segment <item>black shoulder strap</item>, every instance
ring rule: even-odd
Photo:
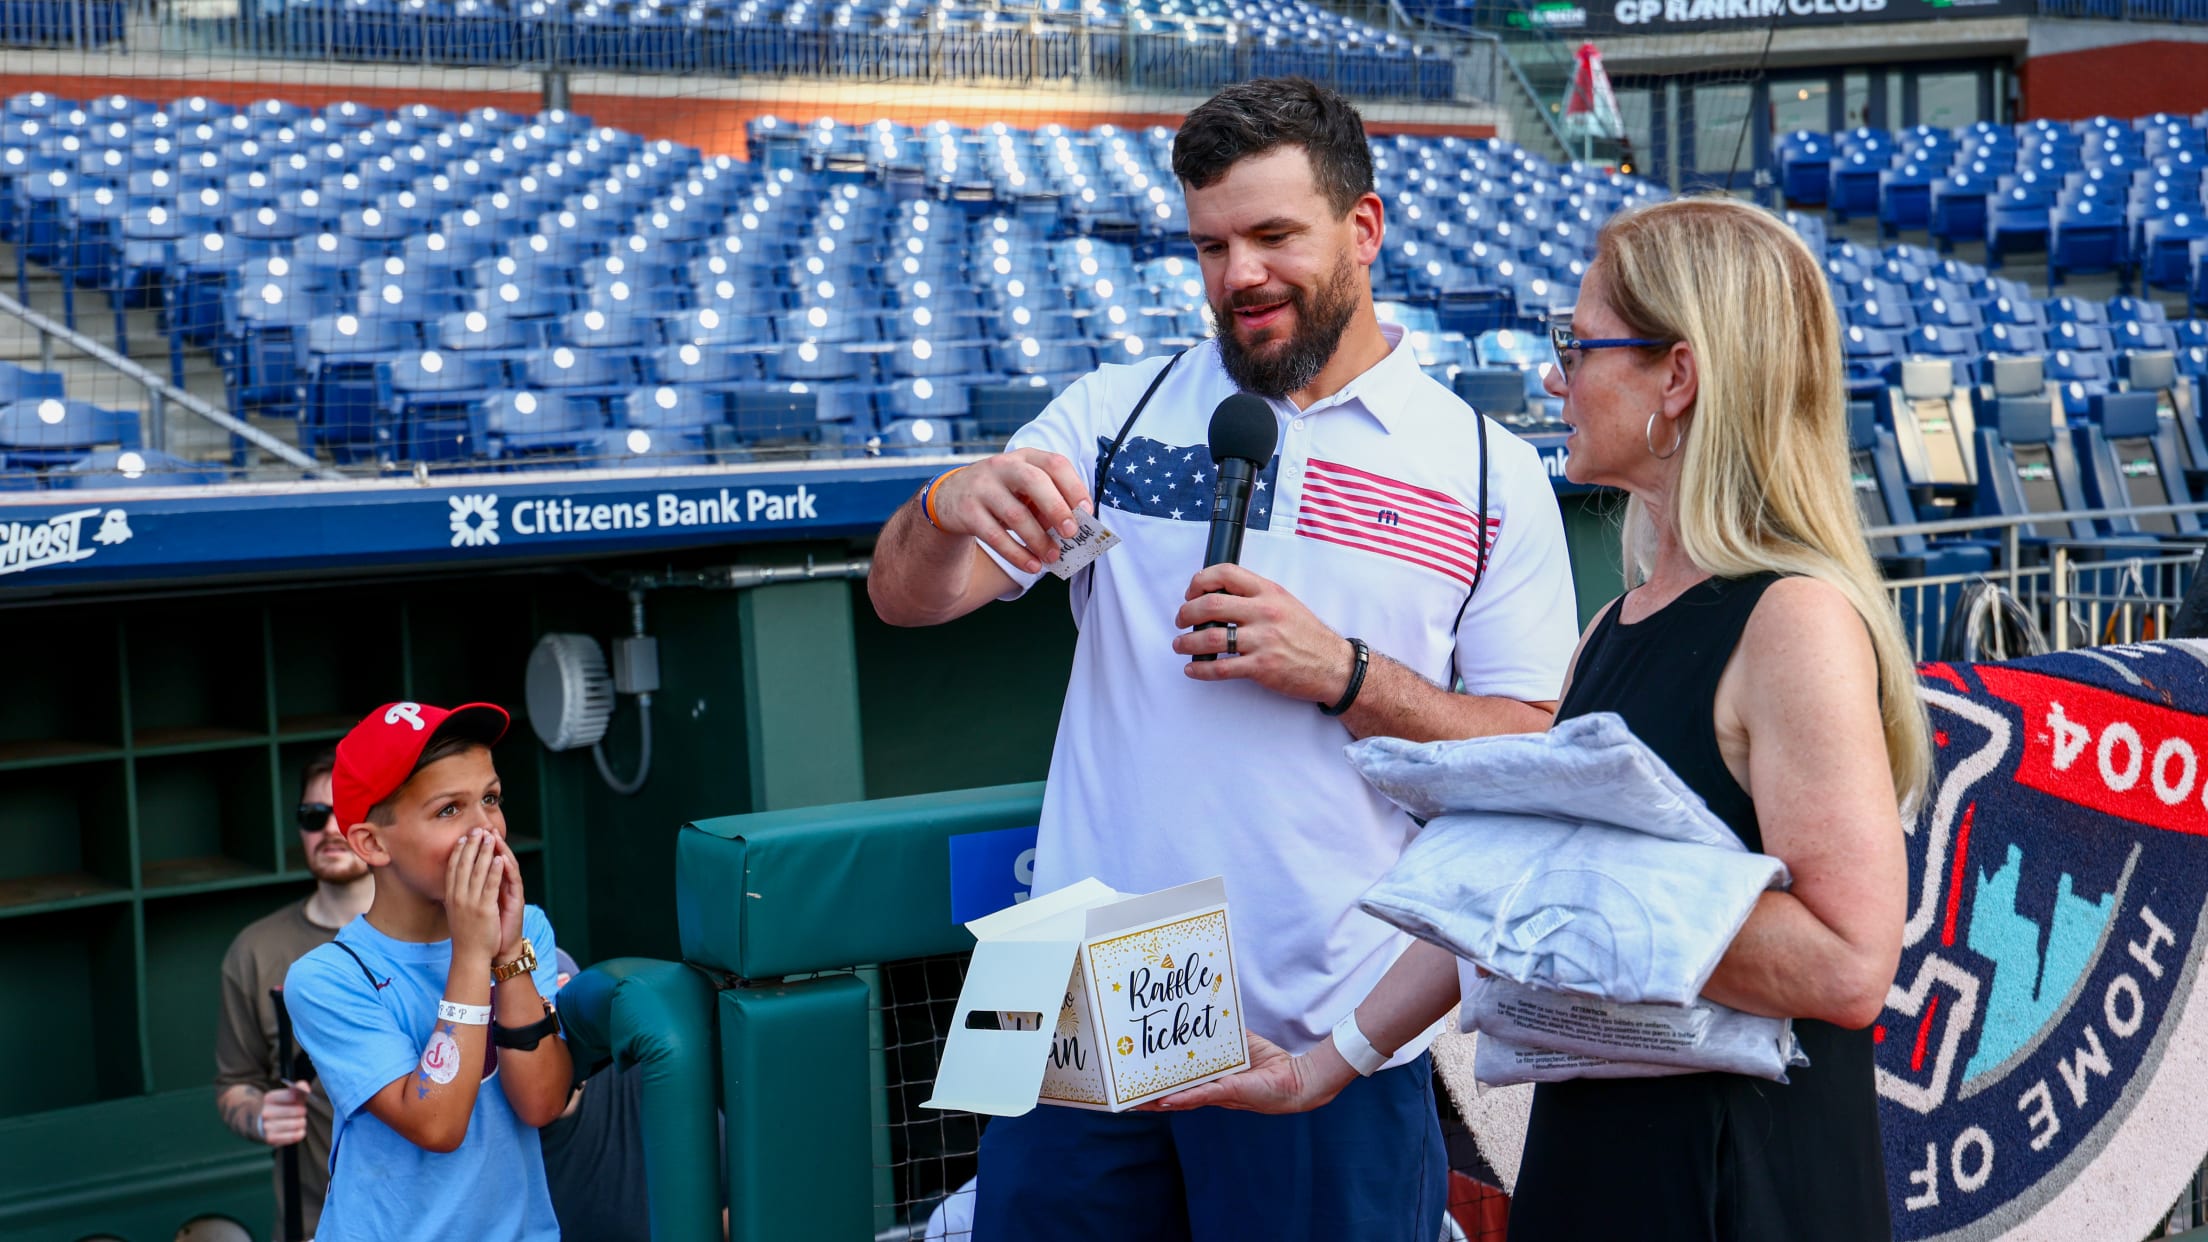
[[[333,939],[330,943],[350,956],[360,967],[373,988],[378,991],[388,986],[390,981],[388,977],[379,982],[374,973],[356,951],[340,940]]]
[[[1183,349],[1175,354],[1150,382],[1122,424],[1107,451],[1099,461],[1094,479],[1092,502],[1100,512],[1104,502],[1104,487],[1112,465],[1139,418],[1166,377],[1177,363],[1189,350]]]
[[[1452,628],[1452,636],[1461,625],[1464,615],[1482,583],[1492,548],[1488,535],[1488,512],[1489,456],[1485,416],[1474,410],[1478,438],[1480,477],[1478,491],[1478,507],[1475,517],[1475,543],[1477,552],[1474,577]]]

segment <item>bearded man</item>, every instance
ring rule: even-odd
[[[990,1122],[982,1142],[974,1239],[1428,1242],[1440,1233],[1446,1167],[1422,1038],[1383,1064],[1356,1029],[1352,1009],[1409,942],[1356,908],[1357,898],[1395,862],[1417,825],[1361,781],[1342,755],[1350,739],[1377,734],[1428,740],[1547,729],[1578,625],[1559,508],[1537,452],[1423,373],[1402,328],[1378,321],[1369,280],[1385,229],[1360,116],[1335,92],[1294,77],[1230,86],[1188,115],[1172,155],[1217,331],[1177,357],[1103,368],[1075,382],[998,454],[936,478],[883,529],[868,586],[878,614],[894,625],[935,625],[1028,589],[1087,512],[1124,541],[1071,580],[1078,639],[1041,816],[1034,880],[1038,894],[1093,876],[1133,894],[1223,875],[1232,911],[1245,1027],[1297,1053],[1330,1038],[1367,1075],[1317,1111],[1284,1118],[1217,1110],[1110,1114],[1049,1107]],[[1256,476],[1240,565],[1201,566],[1217,469],[1206,444],[1212,411],[1236,391],[1262,397],[1277,418],[1279,450]]]
[[[369,865],[348,844],[332,807],[333,751],[312,757],[302,772],[300,798],[294,813],[304,865],[315,881],[314,892],[246,926],[231,943],[221,967],[221,1002],[216,1046],[217,1106],[226,1127],[244,1139],[278,1149],[304,1142],[299,1162],[299,1183],[306,1237],[314,1236],[328,1182],[332,1116],[330,1103],[308,1083],[290,1083],[291,1067],[279,1065],[277,1004],[270,991],[280,987],[292,963],[312,949],[333,939],[339,929],[369,908],[375,892]],[[277,1225],[268,1236],[283,1238],[284,1186],[277,1178]]]

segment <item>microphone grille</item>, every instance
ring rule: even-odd
[[[1263,399],[1246,393],[1238,393],[1223,400],[1216,408],[1209,425],[1209,448],[1214,460],[1241,459],[1262,465],[1271,459],[1277,444],[1278,426],[1273,410]]]

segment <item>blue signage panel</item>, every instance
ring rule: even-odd
[[[946,459],[903,458],[742,466],[670,474],[544,471],[447,479],[430,486],[397,480],[19,494],[0,500],[0,594],[64,590],[81,585],[390,568],[432,569],[729,544],[870,535],[929,478],[944,467]],[[1587,491],[1565,480],[1563,436],[1528,435],[1558,492]]]
[[[456,567],[535,558],[870,534],[942,464],[904,459],[847,465],[824,463],[665,475],[550,472],[460,479],[425,487],[409,483],[305,484],[42,494],[36,503],[0,505],[0,591],[126,581],[376,567]]]
[[[949,837],[952,921],[962,924],[989,915],[1030,897],[1038,827],[1026,826]]]

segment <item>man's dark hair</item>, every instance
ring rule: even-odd
[[[302,770],[299,802],[303,804],[307,801],[306,791],[319,779],[333,776],[336,759],[334,749],[324,749],[312,756]]]
[[[1219,181],[1237,162],[1287,146],[1299,146],[1307,153],[1316,184],[1339,217],[1347,214],[1361,197],[1375,188],[1373,162],[1369,142],[1359,115],[1342,95],[1301,76],[1257,79],[1224,88],[1188,115],[1173,144],[1173,173],[1189,188],[1203,189]]]
[[[427,767],[442,760],[475,749],[490,749],[483,741],[477,738],[457,736],[446,736],[435,739],[425,747],[400,788]],[[392,794],[369,809],[368,821],[386,828],[395,822],[396,814],[394,805],[398,790],[394,790]]]

